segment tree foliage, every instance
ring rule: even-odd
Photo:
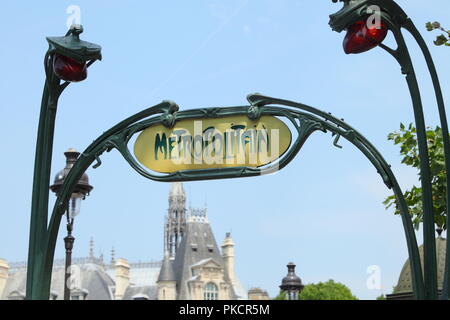
[[[286,295],[284,291],[280,291],[279,295],[274,298],[273,300],[286,300]]]
[[[312,284],[306,285],[302,291],[299,296],[300,300],[358,300],[352,293],[350,289],[343,284],[335,282],[334,280],[330,280],[326,282],[321,282],[317,284]]]
[[[445,162],[442,131],[440,127],[433,129],[428,128],[426,133],[429,152],[429,156],[433,197],[433,206],[435,222],[439,228],[446,229],[446,179]],[[420,172],[420,163],[416,129],[411,123],[406,129],[405,125],[401,124],[400,131],[388,134],[388,140],[394,141],[394,144],[400,146],[400,154],[403,156],[402,163],[415,168]],[[406,191],[404,195],[411,214],[413,218],[413,222],[417,230],[422,220],[423,216],[422,197],[422,187],[412,186],[412,188]],[[396,197],[392,195],[383,202],[387,209],[391,207],[395,207],[395,214],[400,214],[399,208],[396,201]]]
[[[343,284],[335,282],[334,280],[330,280],[326,283],[321,282],[317,284],[312,284],[306,285],[299,295],[298,299],[301,300],[358,300],[358,298],[353,295],[350,289]],[[285,292],[281,292],[278,296],[273,299],[275,300],[286,300],[286,296]]]
[[[432,31],[438,30],[444,32],[437,36],[435,42],[434,40],[435,45],[440,46],[444,45],[446,46],[450,46],[450,30],[445,30],[447,29],[443,28],[439,22],[428,22],[426,25],[427,30],[431,32]]]

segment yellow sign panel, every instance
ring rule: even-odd
[[[143,131],[138,137],[134,146],[134,153],[138,161],[146,167],[154,171],[162,173],[171,173],[183,170],[214,169],[233,167],[251,167],[256,168],[270,163],[276,160],[284,154],[290,146],[292,137],[290,130],[284,122],[272,116],[263,116],[258,120],[254,121],[249,119],[245,114],[241,116],[231,116],[215,119],[182,120],[177,122],[173,128],[168,128],[161,124],[150,127]]]

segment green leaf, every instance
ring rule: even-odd
[[[446,229],[446,180],[445,163],[442,130],[439,126],[433,129],[428,127],[426,134],[429,153],[430,168],[432,177],[433,211],[436,224],[440,227]],[[388,139],[400,147],[401,163],[417,169],[419,175],[420,159],[417,145],[417,133],[414,125],[410,123],[407,130],[401,122],[400,127],[400,132],[393,132],[388,135]],[[410,212],[415,229],[419,228],[423,218],[422,192],[421,188],[414,185],[403,193]],[[395,207],[394,215],[400,213],[397,202],[396,197],[392,195],[383,200],[383,204],[386,210]]]

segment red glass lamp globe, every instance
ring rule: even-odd
[[[57,77],[65,81],[74,82],[79,82],[85,80],[87,77],[87,68],[86,63],[80,63],[73,59],[63,55],[55,54],[53,61],[53,68],[55,73]]]
[[[355,54],[365,52],[370,50],[374,48],[383,42],[386,37],[388,32],[388,28],[384,22],[380,20],[380,23],[369,26],[366,20],[358,21],[347,28],[347,34],[344,40],[343,44],[344,50],[346,54]]]

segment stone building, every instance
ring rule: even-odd
[[[187,209],[185,192],[182,183],[173,183],[169,195],[169,206],[164,225],[164,257],[161,261],[130,263],[124,258],[115,259],[115,251],[111,252],[111,262],[105,263],[102,256],[95,258],[92,239],[89,258],[73,259],[71,281],[71,299],[78,300],[229,300],[248,299],[248,294],[241,285],[234,271],[234,242],[228,232],[219,249],[208,218],[207,209]],[[26,273],[26,263],[11,263],[0,258],[0,299],[12,299],[19,300],[25,298]],[[64,286],[64,260],[55,260],[52,277],[51,290],[51,299],[63,299]]]
[[[264,290],[258,287],[254,287],[256,288],[250,288],[252,289],[248,290],[248,300],[270,300],[269,294]]]

